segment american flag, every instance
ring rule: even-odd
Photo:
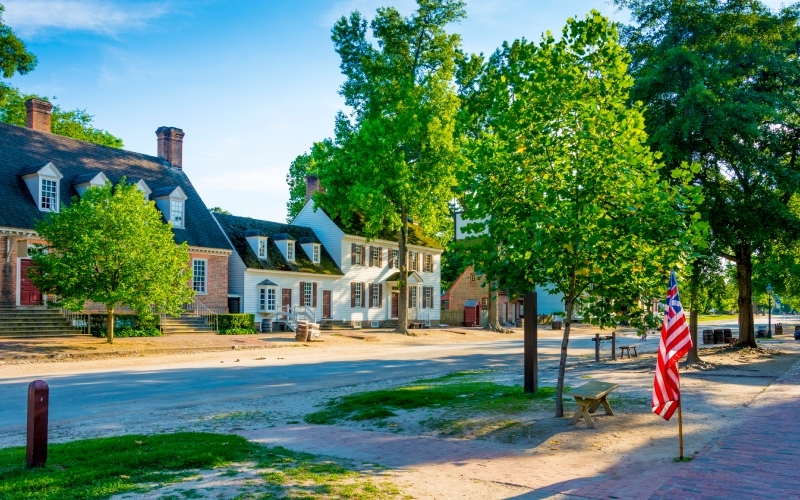
[[[670,276],[666,308],[659,347],[657,365],[654,380],[652,403],[652,411],[668,421],[677,409],[680,399],[680,386],[678,362],[693,346],[688,324],[680,301],[676,276],[673,270]]]

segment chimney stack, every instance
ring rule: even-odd
[[[51,103],[37,98],[31,98],[25,101],[26,113],[26,127],[38,131],[50,133],[51,131],[51,113],[53,106]]]
[[[314,193],[318,191],[324,194],[326,191],[320,184],[319,178],[315,175],[308,175],[305,177],[306,185],[306,202],[311,199]]]
[[[182,145],[184,133],[181,129],[173,127],[159,127],[156,132],[158,143],[158,157],[169,162],[171,166],[178,168],[182,168]]]

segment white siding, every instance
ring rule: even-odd
[[[290,224],[293,225],[311,228],[325,248],[330,253],[337,265],[340,265],[343,257],[340,251],[341,246],[340,243],[345,234],[322,210],[314,211],[314,204],[313,200],[309,200],[301,211]],[[349,252],[346,257],[349,259]]]
[[[300,302],[300,282],[317,283],[317,307],[313,308],[311,304],[307,305],[314,310],[317,322],[322,319],[322,290],[332,290],[332,307],[336,300],[337,276],[282,272],[264,270],[248,269],[244,274],[243,312],[255,314],[257,323],[267,317],[266,313],[259,310],[258,284],[267,279],[275,283],[277,287],[276,306],[281,307],[281,289],[292,289],[292,306],[298,306]]]
[[[228,268],[228,293],[242,296],[242,301],[244,296],[244,278],[246,267],[244,263],[236,251],[233,251],[229,257]]]

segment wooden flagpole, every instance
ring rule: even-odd
[[[679,397],[678,402],[678,415],[679,437],[679,444],[680,460],[683,461],[684,457],[683,437],[682,432],[682,423],[681,400]]]

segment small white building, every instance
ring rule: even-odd
[[[351,326],[366,328],[396,327],[399,310],[399,295],[397,284],[399,273],[398,243],[387,239],[367,240],[356,228],[346,231],[322,210],[314,210],[314,200],[310,200],[290,225],[236,216],[214,214],[234,249],[229,262],[229,295],[232,304],[238,303],[240,312],[255,314],[257,323],[268,322],[286,323],[286,314],[320,323],[322,327]],[[417,226],[412,226],[409,236],[409,319],[437,325],[440,317],[441,273],[441,249],[435,240],[425,237]]]

